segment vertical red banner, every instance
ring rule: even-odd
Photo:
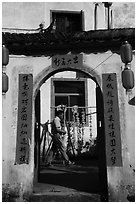
[[[24,164],[24,163],[28,164],[29,162],[29,153],[31,137],[32,119],[32,102],[33,84],[33,78],[32,74],[19,74],[19,81],[18,100],[18,113],[17,128],[17,132],[16,151],[16,155],[15,164]]]

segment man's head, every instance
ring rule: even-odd
[[[57,116],[61,119],[63,119],[64,112],[62,110],[58,110],[57,112]]]

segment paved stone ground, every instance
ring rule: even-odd
[[[43,193],[37,194],[35,193],[32,197],[30,201],[31,202],[101,202],[100,197],[100,195],[98,194],[88,194],[81,192],[63,193],[65,192],[59,193],[59,192],[54,193],[56,192],[52,193],[48,193],[42,194]]]
[[[48,168],[43,166],[41,167],[39,183],[37,183],[34,187],[34,192],[31,201],[42,202],[100,202],[99,182],[97,162],[95,161],[83,161],[81,160],[77,161],[76,160],[76,164],[70,167],[65,167],[63,164],[59,163],[55,163],[53,167]]]

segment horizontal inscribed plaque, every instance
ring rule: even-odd
[[[72,67],[77,68],[75,67],[79,68],[77,67],[82,67],[83,59],[83,55],[81,54],[72,55],[74,54],[69,54],[67,55],[56,55],[52,57],[52,67],[57,68],[63,68]]]

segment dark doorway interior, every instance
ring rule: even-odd
[[[40,165],[40,154],[39,150],[40,134],[40,129],[38,124],[40,123],[40,106],[39,108],[40,102],[40,91],[36,97],[35,110],[36,116],[35,137],[37,133],[37,136],[35,139],[35,167],[37,170],[37,177],[38,181],[36,185],[34,185],[34,191],[40,192],[42,189],[37,187],[41,184],[43,186],[45,193],[48,192],[75,192],[73,191],[83,192],[91,194],[95,193],[101,195],[102,201],[107,201],[107,194],[108,196],[107,187],[107,174],[106,167],[105,146],[104,123],[103,103],[103,99],[101,90],[99,86],[97,86],[96,91],[97,116],[97,141],[96,152],[95,156],[89,157],[83,156],[78,158],[72,157],[69,158],[76,163],[75,165],[69,166],[64,166],[63,161],[59,159],[54,160],[54,166],[50,167],[46,167],[45,165]]]

